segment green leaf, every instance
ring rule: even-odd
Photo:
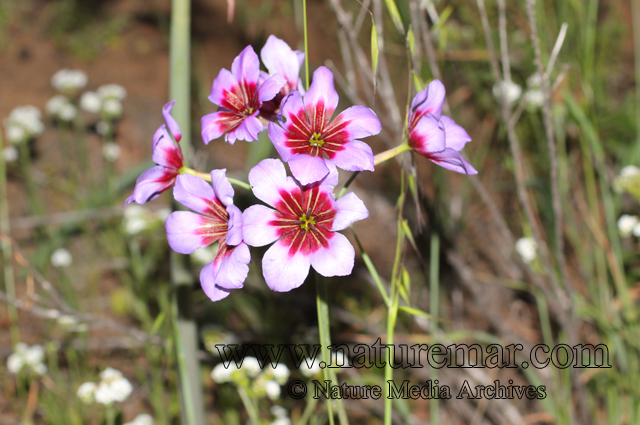
[[[413,30],[410,25],[407,37],[407,42],[409,47],[410,53],[412,57],[415,56],[416,51],[415,38]]]
[[[423,91],[424,90],[426,86],[424,82],[422,81],[421,77],[414,72],[412,72],[413,79],[415,88],[417,92]]]
[[[384,0],[391,16],[393,22],[400,34],[404,35],[404,28],[402,20],[399,12],[394,0]]]
[[[376,79],[378,65],[379,53],[379,47],[377,31],[374,19],[372,18],[371,43],[371,58],[374,87],[374,93],[375,91],[377,77]]]
[[[416,308],[405,306],[399,306],[399,309],[414,316],[422,317],[426,318],[430,320],[438,320],[437,318],[423,311]]]
[[[161,326],[164,321],[166,315],[164,311],[163,310],[156,318],[150,332],[151,335],[155,335],[157,333]]]

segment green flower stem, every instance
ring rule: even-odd
[[[106,425],[116,425],[116,411],[112,405],[107,405],[106,408],[105,412],[106,418]]]
[[[180,174],[188,174],[196,176],[201,178],[206,181],[210,182],[212,181],[210,173],[199,172],[195,170],[185,166],[180,170]],[[249,184],[240,180],[235,179],[227,176],[228,181],[232,184],[243,188],[247,190],[252,190]]]
[[[24,140],[19,145],[20,147],[19,158],[23,176],[27,191],[27,195],[29,200],[31,211],[33,215],[42,215],[44,212],[40,202],[38,190],[35,182],[33,179],[33,174],[29,148],[28,140]]]
[[[310,391],[306,398],[306,405],[301,417],[296,423],[296,425],[306,425],[314,411],[318,401],[318,399],[314,398]]]
[[[307,13],[306,0],[303,0],[303,20],[304,38],[305,60],[305,66],[306,86],[307,91],[310,85],[309,70],[309,59],[308,42],[307,19]]]
[[[433,318],[431,325],[431,334],[433,343],[436,344],[437,325],[438,327],[437,319],[439,312],[439,275],[440,243],[439,238],[437,234],[433,234],[431,238],[430,273],[430,313]],[[439,422],[439,408],[438,399],[430,399],[430,420],[432,425],[437,425]],[[437,368],[431,368],[431,376],[432,380],[438,379],[438,372]]]
[[[374,160],[374,165],[378,165],[404,152],[412,150],[412,149],[406,142],[393,148],[375,155]]]
[[[251,398],[244,387],[238,384],[237,389],[241,399],[253,424],[261,424],[260,416],[258,411],[255,406]]]
[[[322,358],[326,365],[329,365],[331,361],[330,357],[329,346],[331,345],[330,334],[329,317],[327,299],[326,284],[324,278],[317,273],[315,273],[316,279],[316,298],[318,319],[319,333],[321,346]],[[334,421],[332,403],[330,398],[327,398],[327,404],[328,416],[330,425],[334,425]],[[329,372],[329,368],[325,367],[322,371],[324,380],[330,380]],[[337,382],[332,382],[332,385],[338,385]]]
[[[15,279],[12,258],[13,256],[11,243],[3,237],[2,242],[3,270],[4,286],[7,295],[14,299],[16,298],[15,287]],[[0,231],[9,236],[10,230],[7,185],[6,165],[4,159],[0,157]],[[8,313],[10,325],[10,332],[12,345],[15,346],[20,340],[17,309],[14,305],[7,304]],[[0,154],[4,149],[2,132],[0,132]]]

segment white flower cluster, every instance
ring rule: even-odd
[[[538,246],[534,238],[529,237],[525,237],[518,240],[515,245],[516,250],[521,257],[525,263],[531,263],[537,256],[537,250]]]
[[[527,80],[527,90],[524,95],[524,98],[528,106],[533,109],[542,107],[544,102],[544,97],[543,93],[541,89],[542,83],[542,76],[536,72]]]
[[[640,217],[634,215],[630,215],[624,214],[618,219],[617,224],[621,236],[626,237],[630,236],[632,234],[635,236],[640,238]]]
[[[193,252],[190,256],[193,263],[200,266],[203,266],[213,262],[217,254],[218,248],[218,244],[213,244],[208,246],[200,248]]]
[[[121,153],[121,148],[116,144],[112,142],[105,142],[102,147],[102,154],[106,161],[111,162],[115,162]]]
[[[98,88],[96,92],[85,92],[80,99],[80,107],[85,110],[92,113],[99,114],[103,118],[101,122],[114,120],[120,117],[123,112],[122,102],[127,94],[126,90],[121,86],[117,84],[108,84]]]
[[[132,392],[133,388],[130,382],[123,376],[121,372],[108,366],[100,375],[101,380],[97,384],[93,382],[85,382],[78,388],[77,395],[84,403],[88,404],[94,402],[105,405],[110,405],[116,402],[122,402],[126,400]]]
[[[47,113],[55,118],[65,122],[73,122],[76,118],[78,114],[78,111],[76,107],[70,100],[67,96],[61,95],[60,94],[52,97],[46,104],[45,109]]]
[[[310,359],[307,359],[301,363],[299,370],[303,376],[309,378],[316,377],[320,375],[322,370],[320,366],[321,360],[314,358],[312,364]],[[345,354],[341,351],[331,352],[331,365],[326,367],[330,367],[338,372],[340,372],[342,368],[347,368],[351,367],[349,360]]]
[[[270,410],[272,414],[275,418],[270,425],[291,425],[291,421],[289,417],[288,418],[288,413],[286,409],[281,406],[277,405],[273,405]]]
[[[135,204],[131,204],[124,209],[123,226],[126,233],[130,235],[136,235],[145,230],[160,222],[164,222],[171,212],[170,208],[163,208],[154,212],[141,205]]]
[[[252,357],[245,357],[242,364],[239,369],[233,364],[229,364],[227,368],[223,363],[218,364],[211,372],[212,379],[217,383],[222,383],[231,382],[237,385],[243,385],[247,382],[250,382],[247,388],[254,397],[262,397],[266,396],[273,400],[280,398],[281,390],[280,386],[287,382],[290,375],[289,369],[283,364],[277,364],[275,368],[270,365],[265,366],[264,371],[260,366],[260,364],[256,358]]]
[[[72,264],[72,256],[70,252],[64,248],[60,248],[53,252],[50,258],[50,263],[51,261],[52,266],[59,268],[67,267]]]
[[[493,86],[492,92],[495,97],[500,100],[504,94],[506,98],[508,103],[511,104],[520,98],[522,93],[522,89],[519,85],[514,83],[511,81],[502,80],[501,84],[497,84]]]
[[[23,343],[18,343],[15,348],[15,351],[7,358],[7,368],[11,373],[16,374],[25,369],[30,373],[38,375],[44,375],[47,371],[47,366],[43,363],[44,357],[44,348],[40,345],[29,346]]]
[[[154,424],[154,420],[152,416],[148,414],[144,413],[136,416],[133,421],[126,423],[122,425],[152,425]]]
[[[3,149],[2,154],[2,159],[7,163],[15,162],[18,159],[19,153],[18,149],[14,146],[8,146]]]
[[[640,201],[640,168],[633,165],[623,167],[620,173],[613,181],[613,188],[618,193],[628,192]]]
[[[6,137],[8,141],[14,144],[18,144],[26,141],[40,134],[44,131],[44,125],[41,119],[42,117],[39,109],[30,105],[14,108],[8,117],[4,120],[4,124],[6,132]]]
[[[79,70],[61,69],[52,76],[51,81],[52,86],[57,90],[62,93],[73,95],[79,90],[85,87],[88,81],[87,76],[83,71]]]

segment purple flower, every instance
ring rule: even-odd
[[[225,175],[226,169],[211,171],[212,186],[197,176],[185,174],[178,176],[174,191],[174,198],[185,206],[199,213],[180,211],[174,212],[167,218],[165,225],[168,242],[171,248],[178,253],[187,254],[218,241],[218,251],[214,261],[205,266],[200,273],[200,279],[203,290],[212,301],[217,301],[229,295],[231,289],[242,288],[247,275],[250,258],[249,249],[242,239],[242,213],[233,203],[234,192]]]
[[[269,137],[284,161],[288,162],[293,176],[304,185],[319,181],[330,173],[323,157],[326,157],[338,167],[350,171],[374,171],[374,158],[371,148],[366,144],[356,139],[378,134],[382,128],[380,122],[372,110],[363,106],[353,106],[344,111],[332,120],[331,118],[338,104],[338,95],[334,87],[333,74],[325,67],[320,67],[314,72],[312,84],[303,99],[299,91],[294,91],[283,100],[280,115],[284,118],[279,124],[269,123]]]
[[[458,153],[471,138],[466,131],[449,117],[441,115],[445,96],[445,87],[439,80],[432,80],[424,90],[416,94],[412,102],[408,123],[409,137],[409,145],[416,152],[443,167],[464,174],[477,174],[476,170]]]
[[[353,268],[355,255],[353,247],[344,235],[335,232],[345,229],[354,222],[368,217],[368,211],[362,201],[355,194],[350,193],[336,201],[332,192],[338,178],[335,166],[328,164],[331,170],[325,179],[312,185],[299,186],[292,177],[287,177],[283,163],[277,159],[264,159],[249,172],[249,181],[256,197],[274,208],[258,205],[250,206],[243,214],[243,239],[249,246],[263,246],[275,242],[265,253],[262,262],[263,273],[267,284],[272,290],[283,292],[299,287],[308,275],[310,266],[323,276],[345,276],[350,274]]]
[[[176,178],[184,164],[184,160],[180,147],[173,141],[171,135],[178,143],[181,139],[181,133],[176,121],[170,114],[175,101],[171,101],[163,106],[163,114],[165,121],[156,131],[153,137],[152,150],[152,159],[157,165],[147,170],[141,174],[137,180],[132,195],[124,203],[125,206],[132,202],[143,204],[158,197],[164,191],[170,188],[175,182]]]
[[[202,117],[202,137],[205,144],[224,135],[226,141],[232,144],[238,139],[249,141],[257,140],[259,132],[263,131],[265,127],[258,118],[259,110],[263,102],[273,99],[287,81],[277,73],[259,84],[260,74],[258,57],[251,46],[247,46],[233,62],[231,72],[223,68],[213,82],[209,100],[221,108],[216,112]]]
[[[283,98],[288,94],[294,90],[302,91],[302,83],[299,77],[300,70],[304,61],[305,54],[297,50],[293,51],[287,43],[271,34],[261,52],[261,58],[269,73],[262,72],[260,79],[265,81],[271,75],[279,74],[285,78],[286,82],[273,99],[265,102],[260,109],[260,116],[270,120],[275,119]]]

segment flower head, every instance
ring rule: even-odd
[[[163,114],[165,121],[158,129],[153,136],[152,153],[152,159],[157,165],[142,173],[137,180],[132,195],[125,202],[125,206],[132,202],[143,204],[158,197],[163,192],[173,186],[178,175],[184,164],[184,160],[180,147],[172,140],[172,136],[175,141],[179,142],[181,138],[181,132],[176,122],[170,114],[175,101],[171,101],[163,107]]]
[[[50,261],[53,267],[67,267],[71,265],[73,259],[71,253],[67,249],[63,248],[58,248],[51,256]]]
[[[93,402],[95,393],[97,386],[94,382],[84,382],[78,389],[76,394],[80,400],[84,403],[89,404]]]
[[[320,274],[327,277],[349,275],[353,269],[355,253],[353,248],[345,236],[337,232],[346,228],[354,222],[368,217],[368,211],[361,200],[355,194],[350,193],[335,201],[332,191],[337,182],[337,169],[329,163],[331,170],[325,179],[313,185],[300,186],[291,177],[287,177],[283,163],[276,159],[264,159],[249,172],[249,181],[255,196],[275,209],[260,205],[251,206],[243,213],[243,239],[250,246],[263,246],[275,242],[266,252],[262,260],[262,268],[267,285],[273,290],[283,292],[299,287],[308,275],[311,265]]]
[[[126,400],[132,392],[133,388],[130,382],[123,376],[121,372],[108,366],[100,375],[101,380],[95,389],[94,396],[96,402],[105,405],[109,405],[115,402],[122,402]]]
[[[144,413],[136,416],[133,421],[125,423],[124,425],[152,425],[154,424],[154,420],[152,416],[148,414]]]
[[[121,148],[116,144],[112,142],[105,142],[102,147],[102,154],[106,161],[111,162],[115,162],[121,154]]]
[[[174,191],[174,199],[198,213],[179,211],[172,213],[167,219],[165,225],[169,245],[174,251],[184,254],[191,254],[199,248],[218,242],[218,251],[214,260],[203,268],[200,274],[200,280],[204,291],[212,301],[217,301],[229,295],[231,289],[241,289],[248,273],[248,264],[250,260],[250,253],[248,247],[242,240],[242,213],[233,203],[234,190],[225,176],[226,170],[215,170],[211,172],[212,186],[196,176],[186,174],[178,176]]]
[[[495,97],[499,99],[505,96],[508,104],[512,103],[519,99],[522,93],[522,89],[519,85],[512,82],[504,80],[501,84],[494,85],[492,90]]]
[[[53,87],[60,92],[72,95],[78,90],[86,86],[88,80],[86,73],[80,70],[61,69],[52,76],[51,81]]]
[[[46,112],[50,115],[62,121],[68,122],[72,122],[76,118],[77,114],[77,108],[70,101],[66,96],[62,95],[56,95],[47,102],[45,108]]]
[[[47,371],[47,366],[43,363],[44,357],[44,348],[40,345],[29,346],[23,343],[17,343],[14,351],[7,359],[7,368],[11,373],[16,374],[25,369],[30,373],[37,375],[44,375]]]
[[[6,129],[6,135],[8,140],[12,143],[17,144],[28,140],[40,134],[44,131],[44,125],[41,119],[41,111],[34,106],[28,105],[26,106],[18,107],[13,109],[8,117],[4,121],[4,125]]]
[[[288,94],[294,90],[302,91],[302,83],[299,77],[300,70],[304,61],[305,56],[303,52],[292,50],[287,43],[271,34],[261,52],[261,58],[269,73],[262,72],[260,76],[260,81],[265,81],[271,75],[279,74],[285,78],[286,82],[272,100],[264,102],[260,110],[260,116],[270,120],[274,119],[280,107],[282,99]]]
[[[223,68],[213,82],[209,100],[221,108],[216,112],[202,117],[202,137],[205,144],[224,135],[226,141],[232,144],[237,140],[254,141],[258,139],[258,133],[266,129],[257,117],[263,102],[273,99],[286,82],[284,78],[278,74],[272,76],[260,83],[259,59],[251,46],[247,46],[233,62],[231,72]]]
[[[374,157],[370,147],[357,139],[378,134],[381,129],[380,121],[372,110],[363,106],[354,106],[344,111],[332,120],[333,114],[338,104],[338,95],[334,87],[333,74],[325,67],[320,67],[314,72],[312,85],[303,98],[298,91],[293,91],[283,100],[280,115],[284,119],[277,123],[269,123],[269,136],[283,160],[289,164],[293,176],[304,185],[319,181],[328,175],[329,171],[325,158],[340,168],[350,171],[374,171]]]
[[[424,90],[416,94],[412,102],[408,123],[409,137],[409,146],[416,152],[443,167],[463,174],[477,174],[476,170],[458,153],[471,138],[466,131],[449,117],[441,115],[445,96],[445,87],[439,80],[433,80]]]
[[[8,163],[13,162],[14,162],[18,159],[19,153],[18,149],[16,147],[12,146],[8,146],[3,149],[2,153],[2,157],[4,161]]]
[[[633,216],[625,214],[618,219],[617,224],[620,234],[624,237],[630,236],[640,221],[640,218],[637,216]]]
[[[516,241],[515,248],[518,253],[522,259],[525,263],[529,263],[533,261],[537,256],[537,244],[534,238],[528,237],[524,237]]]

